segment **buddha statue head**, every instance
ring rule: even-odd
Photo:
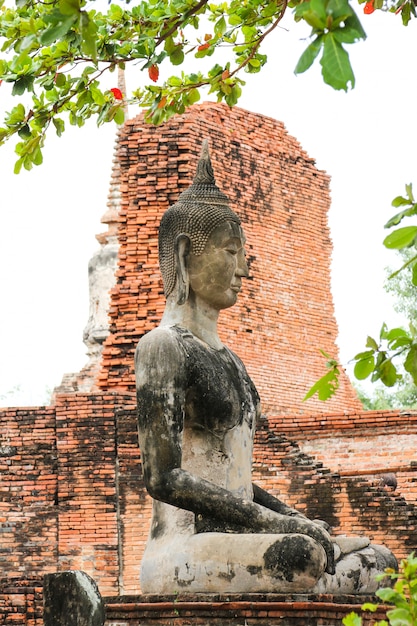
[[[208,147],[208,141],[204,139],[201,155],[192,185],[179,196],[178,201],[165,212],[161,220],[159,232],[159,255],[160,267],[163,279],[165,296],[168,297],[174,290],[176,283],[176,243],[180,235],[185,235],[190,239],[191,251],[195,256],[201,255],[212,232],[221,224],[225,222],[233,222],[240,225],[240,218],[229,208],[229,199],[216,185]]]

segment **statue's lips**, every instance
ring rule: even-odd
[[[241,286],[239,285],[231,285],[230,289],[235,292],[238,293],[240,292],[241,288]]]

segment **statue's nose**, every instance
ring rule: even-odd
[[[243,256],[243,258],[239,263],[237,267],[236,274],[241,277],[246,277],[246,279],[249,275],[249,269],[245,258]]]

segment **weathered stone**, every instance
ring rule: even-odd
[[[85,573],[81,571],[68,571],[59,573],[47,574],[44,578],[44,626],[103,626],[105,618],[104,606],[96,582]]]
[[[355,551],[361,550],[369,546],[370,542],[369,538],[365,537],[347,537],[342,535],[334,538],[335,542],[338,546],[342,555],[348,554]]]

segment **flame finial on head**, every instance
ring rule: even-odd
[[[202,148],[193,182],[189,188],[182,192],[178,199],[178,202],[195,202],[213,205],[229,205],[229,198],[217,187],[211,162],[208,140],[204,139],[202,144]]]
[[[193,184],[208,184],[215,185],[215,179],[210,157],[208,139],[204,139],[202,145],[201,153],[194,178],[193,180]]]

